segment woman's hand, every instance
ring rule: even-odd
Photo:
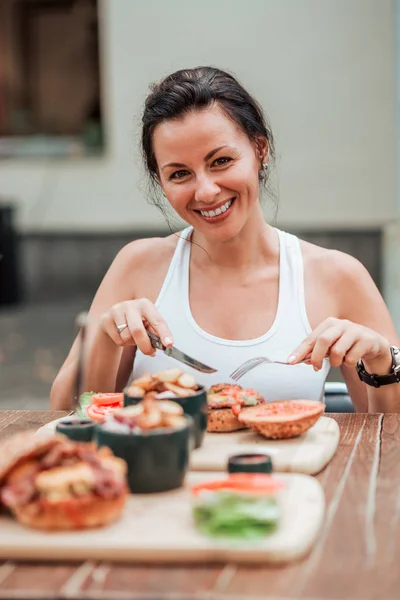
[[[354,368],[358,360],[362,359],[366,370],[370,373],[381,375],[388,374],[391,369],[392,361],[389,342],[387,338],[367,327],[347,320],[330,317],[323,321],[293,352],[288,359],[291,364],[295,364],[310,356],[309,361],[316,371],[321,370],[324,356],[329,356],[330,363],[334,368],[344,365]]]
[[[125,301],[114,305],[105,313],[101,317],[100,322],[101,328],[112,340],[118,346],[137,346],[143,354],[154,355],[155,351],[150,342],[146,329],[158,335],[165,346],[171,346],[173,343],[172,335],[166,323],[154,305],[149,299],[141,299]],[[119,331],[118,326],[127,325]]]

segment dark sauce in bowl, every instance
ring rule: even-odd
[[[246,473],[273,473],[273,467],[271,458],[268,454],[260,453],[248,453],[244,454],[231,455],[228,460],[228,473],[237,473],[241,472]]]

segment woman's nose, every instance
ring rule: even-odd
[[[202,177],[197,179],[195,193],[195,200],[200,203],[211,203],[215,201],[215,197],[221,192],[220,188],[212,178],[208,177]]]

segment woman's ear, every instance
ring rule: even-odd
[[[163,190],[160,175],[158,169],[157,171],[154,175],[154,180],[158,185],[161,189],[163,193]]]
[[[261,164],[266,163],[268,162],[269,146],[268,141],[265,137],[261,137],[261,136],[256,138],[255,143],[256,154]]]

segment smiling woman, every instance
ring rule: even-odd
[[[259,200],[259,179],[260,165],[268,160],[268,140],[260,134],[253,140],[234,122],[227,118],[217,103],[207,109],[186,115],[184,119],[164,122],[156,127],[153,134],[153,140],[155,157],[160,167],[158,173],[160,183],[168,200],[179,216],[205,234],[207,230],[214,240],[222,235],[222,239],[233,237],[244,227],[251,210],[255,215],[261,210]],[[226,142],[209,150],[213,139]],[[186,164],[168,158],[179,156],[186,157]],[[197,146],[193,146],[194,135]],[[236,198],[240,198],[240,202],[236,203]]]
[[[341,367],[356,410],[400,411],[400,388],[397,384],[395,343],[399,340],[383,300],[369,274],[359,262],[346,254],[313,245],[266,223],[260,203],[260,187],[268,182],[268,173],[275,156],[273,135],[259,105],[232,75],[210,66],[174,72],[152,88],[145,104],[142,122],[142,151],[151,181],[162,190],[169,204],[188,225],[181,233],[163,238],[138,240],[124,247],[114,261],[101,284],[90,309],[85,369],[85,389],[106,392],[121,391],[133,373],[135,378],[176,366],[173,359],[162,353],[155,354],[146,330],[155,332],[167,347],[174,344],[181,350],[216,369],[212,374],[193,372],[198,383],[207,387],[229,380],[229,375],[238,365],[255,356],[266,356],[274,360],[289,361],[290,365],[270,364],[254,369],[243,377],[243,386],[254,389],[268,401],[283,399],[321,399],[329,366]],[[77,368],[78,338],[52,386],[51,403],[53,408],[70,408],[73,402],[73,384]],[[298,364],[308,356],[310,364]]]

